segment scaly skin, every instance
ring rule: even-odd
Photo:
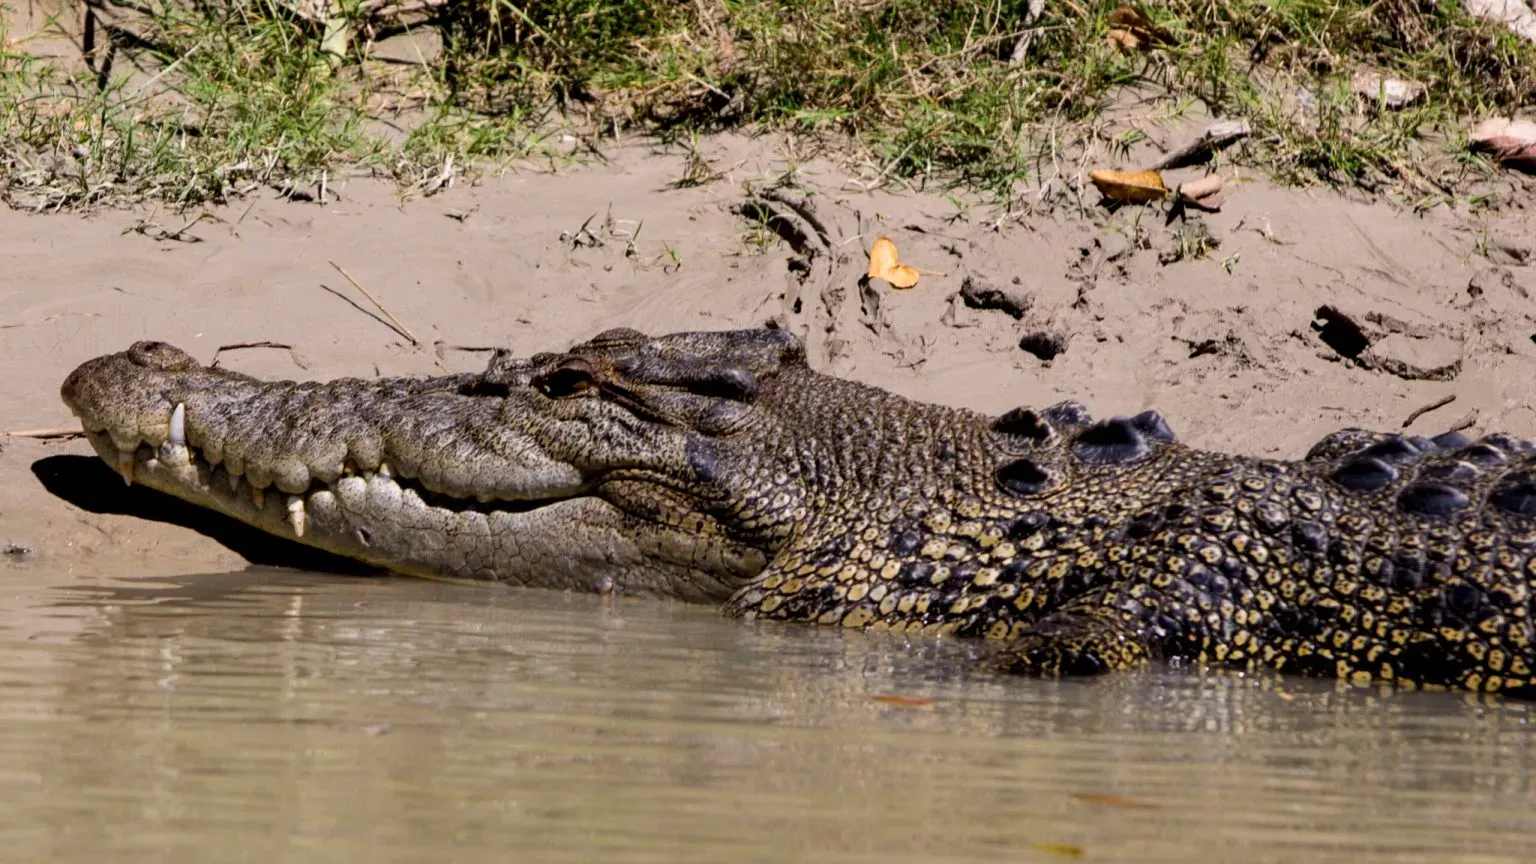
[[[1279,461],[1192,450],[1180,444],[1156,412],[1095,423],[1075,402],[994,417],[912,401],[810,370],[796,339],[776,330],[649,337],[616,329],[565,352],[517,360],[498,352],[485,373],[437,378],[268,383],[199,364],[175,347],[150,342],[82,364],[61,391],[102,456],[132,479],[280,535],[408,574],[659,595],[720,604],[732,615],[994,639],[1000,668],[1024,674],[1063,675],[1134,669],[1156,659],[1337,676],[1351,680],[1536,696],[1531,625],[1536,558],[1536,446],[1509,437],[1416,439],[1349,429],[1329,436],[1301,461]]]

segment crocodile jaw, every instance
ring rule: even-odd
[[[675,535],[652,525],[640,525],[613,505],[594,496],[576,496],[517,511],[444,508],[426,502],[416,490],[381,472],[343,477],[299,495],[258,491],[205,461],[193,449],[169,441],[158,446],[142,443],[128,456],[106,431],[87,431],[86,436],[100,457],[138,483],[284,538],[405,575],[436,579],[484,580],[580,591],[600,591],[616,585],[628,593],[713,602],[727,596],[766,565],[761,553],[723,544],[701,549],[699,537]],[[668,566],[668,558],[693,561],[694,567]]]

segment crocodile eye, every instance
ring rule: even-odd
[[[532,384],[546,396],[553,399],[581,394],[593,388],[596,384],[595,374],[589,365],[582,361],[573,360],[535,378]]]

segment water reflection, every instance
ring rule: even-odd
[[[974,645],[721,620],[707,609],[644,600],[609,607],[592,597],[254,569],[165,580],[126,580],[108,587],[34,585],[25,604],[0,607],[0,784],[10,815],[0,835],[22,859],[289,860],[593,860],[1051,860],[1080,849],[1088,861],[1246,860],[1527,860],[1536,825],[1536,740],[1529,707],[1442,694],[1387,694],[1315,682],[1162,672],[1085,682],[1033,682],[994,677],[975,670]]]

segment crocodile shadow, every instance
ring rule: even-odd
[[[377,568],[278,537],[213,511],[189,504],[175,497],[138,484],[128,485],[98,457],[62,454],[42,458],[32,463],[31,470],[45,489],[59,498],[90,513],[129,516],[166,523],[193,530],[221,544],[254,565],[299,569],[354,576],[378,575],[382,572]]]

